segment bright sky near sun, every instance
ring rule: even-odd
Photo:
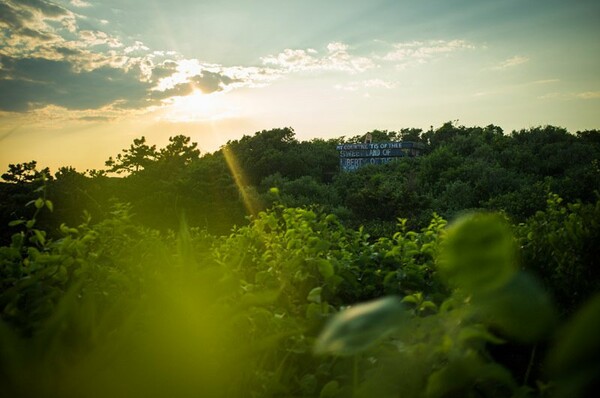
[[[204,152],[214,151],[229,140],[264,129],[291,126],[299,139],[352,136],[376,129],[398,130],[404,127],[434,128],[451,119],[465,125],[498,125],[507,131],[549,124],[565,127],[571,131],[600,128],[600,1],[528,0],[421,0],[328,0],[279,1],[154,0],[0,0],[0,167],[5,170],[7,164],[36,160],[43,167],[73,166],[80,170],[103,167],[105,161],[142,135],[160,147],[174,134],[190,135]]]

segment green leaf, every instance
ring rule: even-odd
[[[317,263],[317,266],[320,273],[326,280],[334,275],[334,270],[333,266],[330,261],[323,259],[319,259]]]
[[[307,306],[306,311],[306,318],[309,319],[318,319],[322,317],[322,306],[319,304],[315,303],[311,303]]]
[[[493,363],[485,363],[475,354],[468,354],[465,356],[454,359],[439,370],[432,373],[428,380],[425,396],[429,398],[448,397],[485,396],[487,397],[502,396],[511,396],[506,393],[516,390],[517,386],[509,371],[497,364]]]
[[[438,261],[440,273],[450,285],[461,288],[470,293],[490,292],[501,287],[508,282],[517,271],[516,260],[516,245],[509,227],[500,215],[480,213],[464,217],[456,222],[448,231],[446,239],[443,243]]]
[[[458,335],[459,342],[463,344],[473,342],[477,343],[481,342],[483,343],[502,344],[506,342],[504,340],[499,338],[488,331],[481,325],[475,325],[471,326],[467,326],[461,329]]]
[[[521,271],[501,288],[491,293],[481,296],[474,296],[472,301],[474,307],[484,322],[499,330],[504,334],[520,342],[528,343],[537,341],[552,333],[556,318],[554,308],[549,297],[541,285],[531,276]]]
[[[422,311],[424,311],[428,309],[433,311],[434,312],[438,311],[437,310],[437,308],[436,304],[431,301],[424,301],[420,306],[419,310]]]
[[[548,357],[548,367],[551,374],[555,378],[558,389],[556,396],[563,397],[586,396],[593,396],[592,392],[600,370],[600,312],[600,294],[597,294],[583,306],[558,334],[556,344],[551,350]]]
[[[34,204],[37,209],[41,209],[44,205],[44,200],[43,198],[39,198],[35,200]]]
[[[335,380],[333,380],[324,385],[320,393],[319,398],[332,398],[336,397],[340,393],[340,389],[339,382]]]
[[[35,229],[33,231],[37,240],[40,244],[44,245],[46,240],[45,237],[45,233],[42,231]]]
[[[45,203],[46,207],[50,210],[49,211],[53,212],[53,205],[52,201],[48,200],[46,200]]]
[[[335,315],[328,323],[317,339],[314,350],[318,354],[354,355],[365,350],[377,342],[400,328],[407,314],[403,305],[398,297],[389,297],[356,305]]]
[[[320,287],[316,287],[311,290],[308,295],[307,298],[308,301],[320,304],[321,302],[321,298],[322,288]]]
[[[409,296],[405,296],[402,300],[402,302],[407,303],[413,304],[417,304],[419,302],[418,298],[414,295],[407,295]]]
[[[13,220],[8,223],[8,226],[12,227],[24,224],[27,221],[23,220]]]

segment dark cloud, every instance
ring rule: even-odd
[[[190,95],[196,88],[206,94],[222,90],[228,85],[237,81],[221,73],[206,71],[162,92],[152,89],[158,81],[177,72],[179,63],[168,59],[154,67],[151,58],[136,58],[128,54],[132,51],[129,46],[123,50],[99,51],[97,47],[101,45],[117,48],[123,46],[118,39],[102,31],[77,31],[76,16],[62,7],[46,0],[0,0],[0,40],[10,40],[10,46],[0,46],[0,111],[25,112],[50,105],[54,105],[73,110],[99,109],[107,105],[125,109],[140,108],[158,104],[165,98]],[[135,47],[147,50],[142,43],[136,43]],[[61,28],[67,27],[70,33],[65,33]]]
[[[152,78],[155,79],[159,79],[170,76],[177,71],[176,70],[178,64],[176,62],[172,61],[166,61],[161,64],[155,67],[152,71]]]
[[[3,94],[0,98],[0,110],[22,112],[52,104],[74,110],[95,109],[117,102],[123,107],[131,108],[147,106],[147,94],[150,84],[139,80],[139,72],[133,69],[129,71],[108,67],[104,67],[89,71],[77,72],[68,61],[55,61],[37,58],[16,59],[4,56],[1,60],[4,73],[0,85],[0,90]]]
[[[23,28],[18,32],[22,35],[43,41],[48,41],[54,39],[51,35],[35,30],[28,28]]]
[[[209,94],[214,92],[223,90],[228,85],[238,81],[220,73],[205,71],[202,74],[194,76],[187,82],[178,84],[171,88],[164,91],[153,91],[152,98],[157,99],[163,99],[176,96],[186,96],[192,93],[195,89],[199,89],[205,94]]]
[[[78,49],[70,48],[60,46],[62,47],[54,47],[54,51],[66,57],[70,57],[81,56],[85,53],[84,52]]]
[[[58,17],[63,16],[68,14],[67,10],[59,6],[52,3],[41,0],[17,0],[13,3],[24,5],[39,11],[46,16],[51,17]]]
[[[192,83],[204,93],[206,94],[222,90],[228,85],[237,81],[225,75],[218,73],[206,71],[203,71],[201,75],[194,76],[191,80]]]
[[[20,29],[24,27],[24,23],[32,19],[32,13],[26,10],[22,9],[13,8],[8,4],[0,1],[0,24],[4,24],[13,29]]]
[[[195,87],[190,83],[182,83],[176,85],[172,88],[162,91],[152,91],[152,98],[158,100],[159,100],[176,96],[186,96],[192,93]]]

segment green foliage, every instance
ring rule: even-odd
[[[486,348],[488,344],[501,344],[507,339],[530,343],[544,341],[555,327],[555,317],[552,305],[546,293],[530,275],[516,271],[514,240],[504,220],[492,214],[475,214],[457,221],[446,232],[438,257],[441,276],[456,289],[438,308],[434,303],[425,301],[421,294],[406,296],[402,302],[415,306],[411,317],[399,300],[390,297],[376,302],[354,306],[337,314],[325,328],[317,340],[317,352],[341,355],[368,355],[371,360],[360,363],[365,369],[362,385],[354,381],[354,395],[436,397],[459,396],[512,396],[525,394],[530,388],[519,385],[510,370],[495,362]],[[392,335],[376,349],[372,347],[384,337]],[[418,370],[411,374],[406,364]],[[425,316],[422,310],[430,308],[431,312]],[[590,335],[582,338],[589,342]]]
[[[108,171],[124,173],[126,178],[109,178],[103,172],[81,173],[70,167],[60,168],[53,179],[30,164],[8,170],[14,183],[0,185],[4,227],[0,258],[0,383],[6,396],[236,396],[407,397],[494,396],[584,396],[595,389],[598,370],[597,337],[599,276],[597,270],[600,204],[593,192],[600,188],[598,131],[571,134],[550,125],[506,135],[497,126],[467,127],[447,123],[437,130],[372,131],[376,140],[409,139],[427,144],[426,156],[338,174],[336,140],[299,142],[290,128],[263,131],[230,143],[222,150],[200,157],[196,143],[186,136],[172,137],[165,148],[150,147],[142,136],[110,164]],[[476,211],[480,209],[503,210],[504,214]],[[249,201],[256,211],[247,219]],[[566,319],[591,299],[570,321]]]
[[[600,256],[598,243],[600,239],[600,200],[593,204],[573,203],[565,205],[559,195],[549,195],[546,211],[539,211],[525,223],[518,225],[516,231],[522,251],[523,262],[526,268],[537,274],[553,293],[562,311],[571,312],[600,289],[600,275],[597,267],[592,266]]]
[[[1,313],[0,330],[0,376],[4,391],[11,396],[302,396],[512,396],[539,392],[527,383],[531,363],[525,376],[495,360],[489,348],[510,341],[528,344],[545,343],[557,325],[553,307],[540,283],[517,268],[516,242],[504,218],[491,214],[473,214],[448,226],[438,215],[420,232],[410,231],[402,218],[394,235],[373,240],[363,231],[346,229],[335,216],[312,210],[279,206],[259,214],[248,224],[220,238],[182,224],[179,234],[162,234],[136,225],[127,205],[113,205],[108,218],[95,224],[88,218],[79,227],[60,226],[60,237],[53,239],[35,225],[38,215],[53,208],[42,189],[31,203],[33,217],[12,223],[17,230],[10,245],[0,248]],[[584,345],[557,341],[550,355],[550,379],[540,379],[538,384],[564,394],[583,392],[593,380],[588,377],[598,368],[593,355],[582,348],[597,333],[587,327],[598,320],[595,304],[565,328],[564,337]]]

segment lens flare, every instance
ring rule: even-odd
[[[223,154],[229,169],[234,179],[236,185],[241,195],[245,207],[249,214],[255,216],[258,212],[259,207],[254,197],[250,194],[244,173],[238,162],[237,158],[231,149],[225,146],[222,149]]]

